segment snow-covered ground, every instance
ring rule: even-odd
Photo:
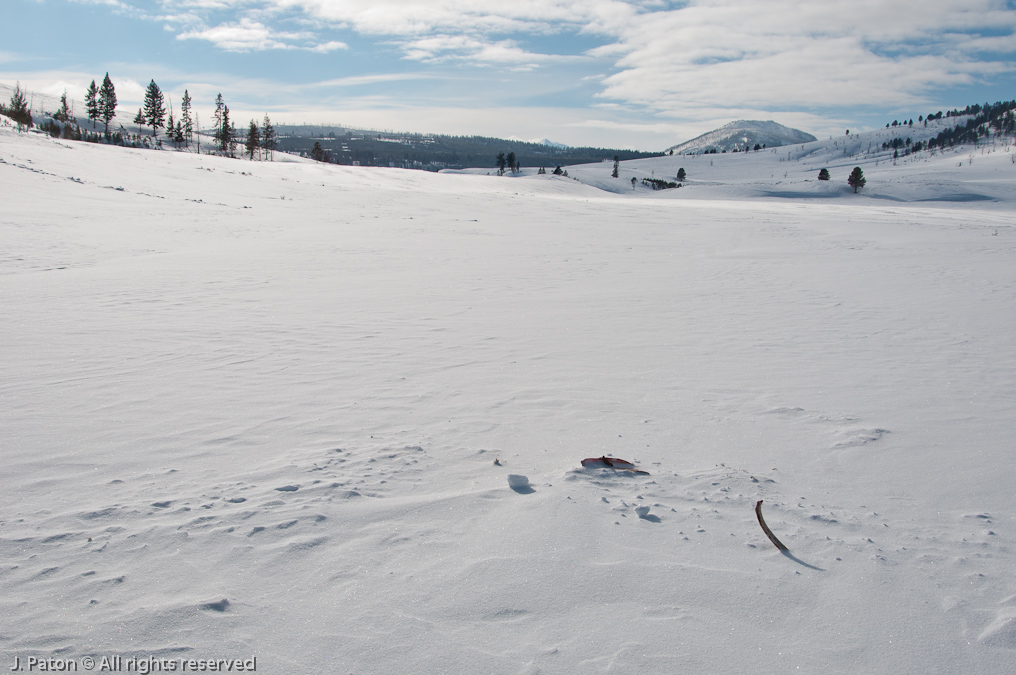
[[[613,165],[610,161],[567,167],[570,178],[609,192],[630,195],[633,191],[631,179],[636,178],[635,191],[653,195],[654,191],[640,182],[644,178],[677,182],[677,171],[683,167],[688,175],[681,188],[658,191],[653,196],[660,199],[750,200],[833,199],[856,205],[858,199],[897,202],[984,202],[979,206],[1011,210],[1016,188],[1016,148],[1011,137],[983,142],[978,147],[963,146],[905,155],[902,147],[896,160],[893,149],[882,149],[882,145],[895,139],[926,142],[947,128],[966,123],[968,116],[931,121],[928,125],[875,130],[807,143],[744,153],[672,155],[620,162],[618,179],[611,176]],[[856,166],[861,167],[868,183],[856,196],[846,179]],[[493,174],[497,169],[473,168],[445,173]],[[538,168],[524,168],[520,174],[506,174],[509,179],[536,175]],[[818,181],[818,173],[824,167],[830,172],[830,181]]]
[[[1006,151],[949,153],[896,165],[848,157],[842,166],[772,152],[625,162],[620,181],[686,167],[690,181],[678,191],[604,190],[553,175],[506,178],[290,163],[261,163],[59,141],[4,129],[0,131],[0,647],[10,666],[33,657],[251,658],[262,673],[1005,673],[1016,655],[1016,520],[1014,514],[1016,415],[1016,168]],[[581,459],[607,454],[633,460],[650,475],[580,468]],[[587,183],[615,185],[606,164],[568,169]],[[791,550],[781,555],[759,528],[753,509],[760,498],[771,529]],[[864,165],[869,185],[856,197],[845,184],[847,170]],[[985,195],[987,200],[918,201],[933,194]],[[812,180],[823,165],[834,175],[829,184]]]

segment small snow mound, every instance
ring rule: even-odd
[[[841,440],[835,443],[834,447],[840,448],[851,447],[857,447],[876,442],[886,435],[890,433],[887,429],[876,428],[874,429],[853,429],[841,431],[839,435]]]
[[[507,478],[508,483],[511,488],[515,489],[531,487],[527,476],[518,474],[509,474]]]
[[[527,476],[518,474],[509,474],[507,478],[509,486],[512,490],[521,494],[528,494],[534,492]]]
[[[998,612],[996,619],[981,633],[978,639],[981,643],[992,646],[1012,649],[1016,649],[1016,612],[1010,608],[1004,608]]]
[[[229,599],[223,598],[222,600],[205,603],[200,606],[201,609],[219,612],[225,612],[230,605]]]
[[[644,506],[639,506],[634,509],[639,518],[645,518],[649,515],[650,511],[650,507],[643,505]]]
[[[278,487],[274,490],[288,492],[293,492],[298,490],[300,486],[294,485],[287,485],[285,486]]]

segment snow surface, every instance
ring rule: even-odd
[[[7,658],[96,656],[250,658],[262,673],[1010,673],[1016,649],[1016,521],[1014,517],[1016,167],[1003,147],[873,167],[861,195],[846,192],[847,159],[829,184],[804,183],[809,160],[772,153],[682,159],[691,179],[685,189],[608,191],[557,176],[491,177],[289,163],[261,163],[70,142],[0,128],[0,451],[0,651]],[[580,459],[606,454],[634,461],[652,475],[579,468]],[[760,498],[768,524],[791,551],[781,555],[758,527],[753,509]],[[662,158],[624,163],[622,177],[677,167]],[[610,184],[608,164],[568,168],[571,175]],[[991,200],[918,201],[943,189]],[[512,490],[508,474],[526,475],[530,490]]]

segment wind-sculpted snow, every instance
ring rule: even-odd
[[[251,658],[263,673],[1007,672],[1016,648],[1016,525],[1011,500],[1016,364],[1011,342],[1016,293],[1011,186],[988,180],[1013,166],[1002,152],[975,156],[973,192],[996,195],[992,202],[740,198],[745,186],[714,180],[706,198],[665,197],[647,190],[613,194],[566,178],[447,175],[290,162],[272,164],[72,143],[0,129],[0,313],[0,450],[0,650],[10,667],[31,657]],[[583,457],[623,457],[648,474],[581,466]],[[943,185],[958,182],[951,159],[920,168]],[[790,551],[781,554],[760,529],[754,510],[760,499],[767,524]],[[776,173],[786,162],[759,153],[756,167]],[[864,191],[881,191],[874,170]]]

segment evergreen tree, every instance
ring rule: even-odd
[[[504,152],[499,152],[496,157],[496,166],[498,167],[499,175],[503,175],[505,170],[506,162],[506,158]]]
[[[552,173],[555,175],[562,175],[563,173],[562,169],[560,165],[558,165],[554,170]]]
[[[98,89],[93,78],[86,92],[85,101],[87,117],[93,122],[93,129],[95,129],[97,120],[100,119],[99,107],[97,99]]]
[[[818,180],[823,181],[830,181],[830,174],[826,168],[822,168],[819,172],[818,176]]]
[[[239,137],[235,124],[230,123],[227,134],[228,139],[229,157],[236,157],[236,148]]]
[[[109,124],[116,115],[117,99],[114,86],[107,72],[99,91],[98,103],[100,118],[104,123],[105,131],[105,135],[109,137]]]
[[[18,82],[7,107],[5,114],[13,120],[18,126],[18,130],[21,131],[26,128],[30,128],[32,124],[32,118],[28,103],[24,94],[20,88],[20,83]]]
[[[165,121],[166,111],[164,105],[164,96],[157,84],[152,79],[146,89],[143,110],[144,117],[150,127],[151,125],[153,129],[152,137],[157,136],[158,128],[165,126]]]
[[[133,118],[133,123],[137,124],[139,128],[139,134],[143,132],[143,127],[145,123],[145,119],[143,111],[140,107],[138,112],[134,119]]]
[[[679,182],[683,182],[686,180],[687,176],[685,169],[683,167],[678,170],[676,177]]]
[[[178,145],[184,142],[186,138],[183,126],[182,121],[178,120],[176,123],[176,126],[173,132],[173,136],[174,140]]]
[[[175,141],[175,122],[173,116],[172,105],[170,105],[170,109],[167,120],[166,125],[166,130],[167,136],[169,136],[171,141]]]
[[[266,112],[263,122],[262,129],[262,148],[268,158],[273,160],[274,156],[274,151],[277,146],[277,136]]]
[[[254,154],[260,150],[261,138],[261,134],[255,121],[251,120],[249,125],[245,148],[247,156],[250,160],[254,160]]]
[[[319,162],[324,161],[324,152],[319,142],[315,141],[315,142],[310,155],[312,159]]]
[[[193,134],[193,119],[191,114],[192,100],[186,89],[181,102],[181,120],[182,126],[179,130],[183,132],[176,135],[183,137],[177,142],[185,141],[189,142]]]
[[[516,157],[514,152],[509,152],[506,158],[507,165],[509,169],[512,173],[516,173]]]
[[[866,183],[866,179],[864,178],[862,169],[859,167],[855,167],[848,178],[848,185],[854,188],[854,193],[857,193],[857,190],[864,187]]]
[[[219,151],[225,154],[229,151],[231,138],[231,126],[229,118],[229,107],[222,103],[222,107],[216,111],[218,126],[216,132],[216,137]]]
[[[70,122],[71,118],[71,114],[68,103],[66,89],[60,97],[61,104],[60,108],[54,116],[55,119],[61,122],[66,123]]]
[[[546,174],[546,170],[545,167],[541,166],[538,171],[538,175],[544,175]]]
[[[611,176],[613,178],[619,178],[619,158],[616,154],[614,158],[613,168]]]
[[[223,114],[225,109],[228,119],[228,110],[225,105],[221,93],[219,93],[216,98],[215,102],[214,123],[214,130],[213,137],[219,150],[224,151],[227,146],[228,142],[225,138],[223,119]]]
[[[631,179],[631,183],[633,191],[636,189],[636,185],[637,181],[635,177],[633,176]]]

